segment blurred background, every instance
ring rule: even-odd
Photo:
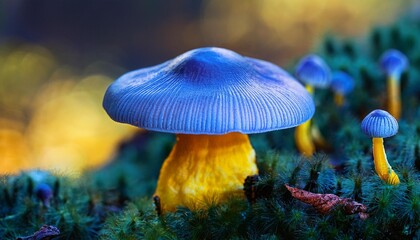
[[[35,168],[52,169],[68,173],[77,173],[87,169],[97,168],[107,163],[121,142],[139,132],[136,128],[113,122],[102,109],[102,98],[107,86],[124,72],[160,63],[191,49],[206,46],[215,46],[229,48],[241,54],[271,61],[289,70],[292,63],[300,57],[316,48],[325,35],[354,38],[357,42],[374,25],[385,25],[404,13],[418,10],[419,1],[409,0],[355,0],[351,1],[333,0],[260,0],[256,1],[232,0],[125,0],[0,0],[0,174],[15,173],[22,170]]]

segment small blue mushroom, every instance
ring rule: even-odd
[[[318,56],[314,54],[306,56],[300,60],[296,68],[295,74],[298,80],[305,84],[306,88],[309,93],[314,94],[314,88],[325,88],[329,86],[331,82],[330,69],[323,59]],[[315,125],[311,127],[311,120],[309,120],[303,124],[299,125],[296,129],[295,134],[295,139],[296,145],[299,151],[304,155],[309,157],[313,155],[315,151],[315,146],[314,141],[318,143],[319,145],[324,147],[328,146],[327,142],[323,138],[319,130]]]
[[[380,178],[384,181],[390,184],[395,185],[400,183],[398,176],[389,164],[386,155],[383,143],[383,138],[394,136],[398,131],[398,122],[392,115],[387,112],[383,110],[374,110],[366,116],[363,120],[361,124],[361,129],[365,134],[373,139],[373,153],[375,169]]]
[[[145,129],[178,134],[176,143],[172,151],[162,166],[155,195],[160,199],[161,211],[173,211],[180,205],[196,208],[201,208],[208,201],[219,202],[234,195],[242,196],[243,182],[247,176],[257,174],[258,170],[255,161],[255,153],[246,134],[270,131],[297,126],[312,117],[314,110],[313,100],[304,87],[278,66],[261,60],[242,56],[230,50],[219,48],[199,48],[185,53],[173,59],[156,66],[135,70],[124,75],[111,84],[104,95],[103,106],[110,117],[116,121],[131,124]]]
[[[401,108],[400,85],[400,78],[402,73],[407,69],[409,64],[407,57],[403,53],[399,51],[394,49],[390,49],[385,52],[381,57],[379,62],[381,67],[387,75],[387,108],[390,113],[398,120],[401,115]]]
[[[394,136],[398,131],[398,123],[395,118],[386,111],[378,109],[373,111],[367,115],[361,123],[361,127],[364,133],[368,136],[374,138],[384,138]]]
[[[333,72],[331,79],[331,86],[332,90],[336,93],[334,98],[335,102],[338,106],[343,106],[345,102],[345,96],[350,93],[354,89],[355,83],[354,79],[348,74],[344,72],[340,71],[335,71],[337,72]]]
[[[311,54],[306,56],[300,60],[297,66],[295,71],[297,79],[303,83],[307,86],[318,88],[325,88],[329,86],[331,82],[331,73],[330,69],[323,59],[315,54]]]
[[[398,78],[408,67],[408,60],[406,56],[401,52],[398,50],[394,49],[390,49],[383,53],[380,59],[380,65],[381,67],[387,75],[392,76]]]
[[[49,185],[45,183],[41,183],[37,185],[35,189],[35,193],[37,197],[42,203],[45,207],[50,207],[50,201],[53,196],[53,191]]]

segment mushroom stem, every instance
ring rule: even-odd
[[[296,144],[298,149],[304,156],[309,157],[313,155],[315,151],[315,147],[311,137],[310,127],[311,125],[311,120],[309,120],[304,123],[298,126],[297,127],[295,133],[295,138]]]
[[[344,104],[345,103],[345,99],[344,95],[339,93],[335,93],[334,96],[334,100],[335,104],[339,107],[342,107]]]
[[[302,124],[296,127],[295,136],[295,141],[298,149],[300,153],[307,157],[309,157],[313,155],[315,151],[315,147],[312,139],[311,132],[311,119],[308,120]],[[311,85],[307,84],[305,87],[308,92],[312,95],[314,94],[314,89]]]
[[[383,143],[383,138],[373,138],[373,153],[375,169],[380,178],[384,181],[389,184],[396,185],[400,183],[400,181],[398,175],[397,175],[389,164],[387,160],[387,159]]]
[[[314,94],[314,87],[312,85],[306,84],[306,86],[305,87],[308,92],[313,96]]]
[[[223,135],[193,135],[181,134],[177,135],[177,141],[169,156],[165,161],[161,170],[155,195],[160,197],[161,203],[161,207],[163,212],[175,210],[178,205],[186,206],[192,209],[202,208],[211,203],[217,203],[233,196],[244,196],[242,191],[244,181],[247,176],[258,174],[255,158],[255,152],[251,145],[247,135],[239,133],[230,133]]]
[[[318,148],[326,150],[330,148],[329,144],[328,143],[325,139],[323,135],[322,135],[320,130],[316,124],[312,124],[311,127],[311,131],[310,129],[312,140],[313,138],[314,145]]]
[[[388,77],[387,82],[388,101],[387,105],[388,109],[388,112],[398,120],[400,118],[401,114],[401,107],[400,90],[400,86],[399,75],[392,75]]]

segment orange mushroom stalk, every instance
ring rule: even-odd
[[[168,210],[174,210],[177,205],[181,205],[188,206],[192,208],[199,208],[206,204],[216,202],[216,203],[233,196],[242,196],[242,188],[244,180],[247,176],[257,174],[258,171],[255,160],[255,152],[246,134],[236,133],[230,133],[223,135],[198,135],[178,134],[176,143],[167,159],[166,159],[160,172],[160,176],[155,194],[166,201],[162,201],[162,208]]]

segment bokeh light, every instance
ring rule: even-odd
[[[271,0],[249,1],[234,0],[230,1],[213,0],[206,2],[202,27],[202,34],[212,42],[234,49],[244,49],[247,54],[269,59],[279,64],[288,64],[290,60],[302,55],[313,49],[323,35],[327,33],[333,33],[342,36],[358,36],[364,33],[374,25],[387,23],[393,20],[411,2],[407,0],[397,1],[365,0],[346,1],[336,0],[315,0],[311,1],[301,0]]]
[[[113,79],[102,75],[93,75],[77,80],[54,81],[42,90],[36,100],[34,106],[34,113],[27,130],[27,136],[32,152],[33,159],[41,169],[50,168],[70,171],[79,170],[91,167],[97,167],[104,163],[111,155],[117,146],[119,141],[135,129],[127,125],[117,124],[108,118],[102,107],[102,98],[106,88]]]
[[[315,47],[321,37],[329,33],[341,36],[360,36],[374,25],[391,22],[410,4],[417,3],[409,0],[394,1],[366,0],[345,1],[339,0],[292,0],[226,1],[218,0],[182,1],[163,6],[164,1],[129,1],[125,3],[109,2],[96,12],[83,12],[81,16],[89,16],[89,24],[72,18],[74,14],[58,4],[44,4],[45,10],[30,7],[45,0],[32,2],[18,1],[0,2],[0,25],[5,27],[0,30],[0,174],[13,173],[32,168],[53,169],[74,172],[102,166],[109,160],[120,142],[140,130],[134,127],[112,122],[102,108],[102,98],[106,88],[115,78],[128,70],[153,65],[191,49],[204,46],[216,46],[228,48],[243,54],[272,61],[282,66],[295,60]],[[108,15],[118,6],[126,12],[124,19]],[[86,1],[74,0],[68,7],[78,8]],[[108,19],[109,28],[100,21]],[[93,1],[86,10],[92,11]],[[46,21],[45,16],[57,18]]]
[[[102,97],[107,87],[114,79],[102,74],[88,74],[104,66],[113,70],[112,64],[100,63],[95,63],[87,67],[87,76],[78,76],[71,67],[57,66],[51,54],[43,48],[35,45],[24,45],[5,55],[0,66],[1,80],[2,78],[0,105],[2,110],[0,116],[0,173],[13,173],[32,168],[50,169],[71,174],[102,165],[110,159],[119,142],[133,133],[136,129],[127,125],[117,124],[109,119],[102,107]]]

